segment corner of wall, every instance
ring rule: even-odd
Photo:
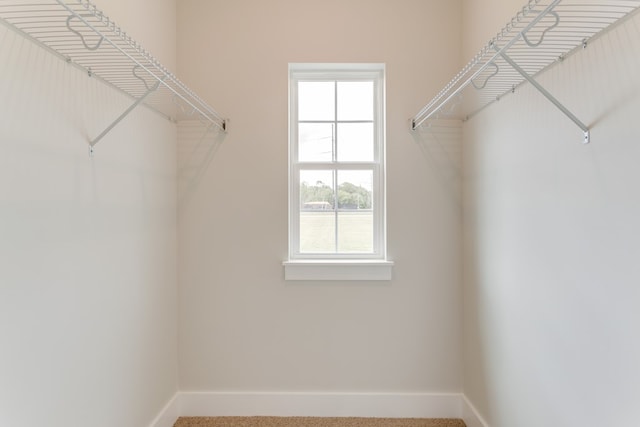
[[[462,396],[462,400],[461,417],[465,423],[467,427],[490,427],[488,423],[484,420],[475,407],[464,393]]]

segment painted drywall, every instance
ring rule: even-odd
[[[500,31],[526,4],[526,0],[463,0],[462,17],[463,26],[462,35],[463,42],[462,47],[462,55],[465,64],[471,60],[489,41],[497,35]]]
[[[635,328],[640,322],[639,222],[640,208],[639,178],[640,132],[636,124],[640,111],[640,15],[631,20],[540,76],[540,82],[592,128],[592,143],[582,145],[582,132],[528,84],[467,122],[464,127],[465,202],[464,393],[492,427],[587,426],[622,426],[638,424],[640,391],[640,337]],[[521,5],[519,1],[506,1],[495,12],[501,15],[509,5],[513,15]],[[466,1],[465,7],[478,8],[484,1]],[[466,40],[475,40],[473,34],[466,34]]]
[[[0,257],[0,425],[16,427],[51,426],[139,427],[148,425],[177,390],[176,187],[176,126],[144,107],[137,109],[97,145],[94,159],[88,157],[88,137],[95,136],[132,102],[0,25]],[[151,43],[148,49],[175,69],[175,1],[115,1],[97,5],[131,34]]]
[[[461,2],[446,0],[259,1],[181,0],[178,4],[178,61],[181,78],[230,119],[230,131],[223,141],[179,152],[179,187],[180,389],[184,391],[379,391],[456,392],[461,389],[460,360],[460,310],[461,216],[458,184],[459,148],[430,145],[410,134],[408,121],[460,67]],[[356,282],[286,282],[282,265],[287,256],[287,132],[288,62],[380,62],[386,64],[387,135],[388,253],[395,264],[392,281],[380,283]]]

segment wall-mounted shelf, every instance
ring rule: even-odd
[[[181,82],[140,45],[88,0],[0,0],[0,23],[19,33],[75,67],[79,68],[89,76],[100,80],[130,97],[134,103],[100,133],[89,141],[91,154],[94,147],[107,133],[140,104],[144,104],[175,122],[186,120],[198,122],[206,133],[212,130],[226,131],[227,123],[221,116]]]
[[[466,120],[524,83],[528,81],[583,131],[585,144],[590,138],[589,127],[585,124],[534,79],[536,75],[556,62],[561,61],[574,51],[586,47],[589,41],[640,8],[640,0],[531,0],[442,90],[439,94],[411,119],[411,128],[415,130],[422,126],[436,126],[438,120],[447,119]]]

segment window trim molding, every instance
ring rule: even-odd
[[[391,281],[394,262],[385,260],[291,260],[283,262],[285,274],[285,280],[293,280],[304,281],[308,280],[329,281],[348,281],[352,280],[367,281]]]
[[[328,64],[308,63],[289,63],[289,182],[288,186],[289,244],[288,260],[284,262],[286,280],[390,280],[393,263],[387,260],[386,223],[386,165],[385,140],[386,134],[385,111],[385,63],[332,63]],[[372,170],[378,203],[374,204],[374,249],[372,253],[312,254],[299,252],[299,207],[298,181],[295,177],[302,168],[321,168],[324,163],[331,163],[331,168],[350,167]],[[374,80],[375,102],[374,121],[376,128],[374,133],[377,139],[374,143],[374,158],[372,162],[343,162],[338,164],[331,162],[297,162],[297,143],[294,139],[297,131],[297,103],[291,103],[297,93],[297,85],[299,81],[327,80]]]

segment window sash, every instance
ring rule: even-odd
[[[289,234],[290,260],[317,259],[386,259],[385,216],[384,148],[383,139],[384,131],[383,108],[383,67],[377,64],[375,69],[366,69],[354,70],[351,66],[334,68],[330,66],[325,70],[310,70],[305,67],[292,66],[290,76],[290,188],[289,192],[290,214]],[[373,225],[373,243],[372,252],[326,252],[320,253],[302,252],[300,245],[301,232],[300,227],[300,217],[302,210],[300,195],[300,173],[309,170],[330,170],[334,178],[341,171],[372,171]],[[337,106],[334,108],[334,120],[298,120],[298,83],[303,82],[323,82],[335,82],[335,86],[340,82],[353,82],[362,81],[373,82],[373,120],[338,120]],[[331,160],[323,161],[300,160],[299,155],[298,126],[306,123],[332,124],[337,129],[338,124],[353,123],[373,123],[373,161],[341,161],[337,158],[336,137],[333,135]],[[338,228],[338,216],[340,212],[349,212],[334,204],[332,211],[335,216],[334,224]],[[332,182],[333,190],[337,191],[339,182]]]

